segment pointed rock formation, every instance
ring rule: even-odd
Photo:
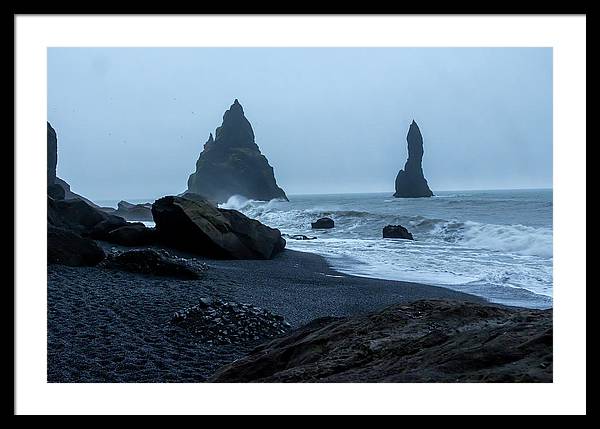
[[[423,141],[421,133],[418,126],[413,119],[407,136],[408,148],[408,158],[404,167],[404,170],[400,170],[395,181],[395,192],[394,197],[402,197],[406,198],[417,197],[430,197],[434,195],[430,189],[424,176],[422,168],[423,146]]]
[[[285,192],[277,185],[273,170],[255,142],[255,136],[251,125],[244,115],[243,109],[236,98],[230,109],[225,112],[222,125],[216,129],[215,136],[210,135],[196,164],[196,171],[188,178],[188,188],[187,192],[201,195],[206,198],[220,203],[225,202],[233,195],[241,195],[247,198],[266,201],[277,198],[288,200]]]

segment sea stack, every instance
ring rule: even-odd
[[[279,198],[288,201],[287,197],[284,191],[277,185],[272,167],[255,142],[255,136],[251,125],[244,115],[244,110],[236,98],[230,108],[224,113],[222,125],[216,129],[215,137],[211,133],[196,163],[196,171],[189,176],[187,192],[201,195],[205,198],[219,203],[226,202],[232,195],[241,195],[249,199],[266,201]]]
[[[407,136],[408,148],[408,158],[405,164],[404,169],[399,171],[395,181],[395,192],[394,197],[408,198],[423,197],[430,197],[434,195],[430,189],[424,176],[422,168],[423,146],[423,139],[419,127],[413,119]]]

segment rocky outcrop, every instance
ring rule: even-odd
[[[146,227],[143,223],[130,223],[128,224],[109,231],[106,237],[106,241],[112,243],[130,247],[137,246],[141,246],[153,244],[157,242],[157,235],[155,229]]]
[[[56,132],[51,125],[47,121],[47,194],[55,200],[68,199],[66,200],[77,199],[82,200],[92,207],[100,208],[98,206],[88,199],[71,191],[70,186],[67,182],[56,176],[57,163],[58,159],[57,152],[57,136]]]
[[[58,200],[48,197],[47,208],[47,216],[48,226],[52,226],[69,230],[84,237],[103,240],[107,238],[109,233],[118,228],[128,225],[127,221],[120,217],[108,214],[96,208],[91,206],[84,201],[79,199],[67,200]]]
[[[102,209],[103,208],[94,203],[90,200],[72,191],[69,184],[61,178],[56,177],[55,186],[59,186],[63,189],[64,193],[64,199],[69,200],[81,200],[85,202],[90,206],[95,208]],[[49,194],[50,196],[50,191]]]
[[[209,268],[204,264],[193,264],[189,261],[183,258],[178,258],[163,250],[145,249],[136,249],[125,251],[117,251],[109,254],[105,260],[101,263],[102,268],[121,270],[136,273],[156,276],[171,277],[186,280],[192,280],[200,278],[202,272]]]
[[[414,240],[412,234],[404,227],[400,225],[388,225],[383,228],[383,238],[399,238],[403,239]]]
[[[395,181],[395,192],[394,197],[412,198],[415,197],[429,197],[433,196],[433,192],[429,188],[428,184],[424,176],[422,168],[423,146],[423,139],[419,127],[413,119],[407,136],[408,148],[408,158],[405,164],[404,169],[399,171]]]
[[[123,200],[118,202],[117,209],[106,207],[100,208],[106,212],[118,216],[130,221],[152,221],[153,219],[151,209],[152,205],[151,203],[133,204]]]
[[[214,200],[212,200],[202,195],[196,193],[186,192],[185,192],[177,196],[179,196],[190,200],[197,201],[203,203],[208,203],[215,207],[215,208],[218,207],[218,202]]]
[[[334,228],[334,222],[331,218],[325,217],[321,218],[316,221],[311,223],[311,228],[314,229],[329,229]]]
[[[169,246],[208,257],[220,259],[270,259],[285,248],[285,242],[279,230],[268,227],[256,220],[249,218],[237,211],[217,208],[207,201],[186,199],[181,197],[168,196],[155,201],[152,207],[152,211],[159,240]]]
[[[47,187],[47,195],[52,198],[56,200],[64,200],[66,195],[65,190],[62,186],[57,183],[55,183]]]
[[[394,305],[379,312],[357,317],[318,319],[284,337],[262,344],[248,356],[218,370],[209,381],[216,382],[552,382],[553,355],[552,310],[538,310],[501,307],[460,301],[438,300],[423,300],[404,305]]]
[[[220,203],[226,202],[232,195],[241,195],[249,199],[269,201],[277,198],[287,200],[285,193],[276,183],[273,170],[255,142],[255,137],[251,125],[244,115],[243,109],[236,98],[230,109],[225,112],[222,125],[216,129],[215,138],[211,133],[196,164],[196,171],[188,178],[188,192],[199,194],[210,200]]]
[[[47,186],[49,187],[55,184],[56,177],[57,159],[57,138],[56,133],[52,126],[47,121]]]
[[[57,264],[73,266],[92,266],[97,264],[105,258],[105,253],[93,240],[82,237],[76,233],[63,228],[58,228],[48,224],[47,229],[47,262],[50,264]]]

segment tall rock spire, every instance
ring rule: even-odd
[[[187,192],[199,194],[211,200],[218,202],[226,202],[232,195],[241,195],[247,198],[266,201],[277,198],[287,200],[285,193],[276,183],[273,170],[255,142],[255,136],[251,125],[245,116],[240,102],[236,99],[223,116],[223,123],[215,130],[214,141],[211,133],[196,164],[196,171],[189,176]]]
[[[410,125],[407,137],[408,147],[408,158],[404,166],[404,170],[400,170],[396,178],[395,185],[395,192],[394,197],[429,197],[433,196],[433,192],[429,188],[428,184],[424,176],[422,168],[423,146],[423,139],[419,128],[414,119]]]

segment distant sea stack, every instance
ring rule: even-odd
[[[216,129],[215,136],[211,134],[203,149],[196,164],[196,171],[188,178],[188,188],[187,192],[199,194],[208,199],[219,203],[226,202],[232,195],[241,195],[250,199],[266,201],[277,198],[288,200],[284,191],[277,185],[272,167],[255,142],[255,136],[251,125],[244,115],[243,109],[237,99],[224,114],[222,125]]]
[[[430,189],[424,176],[422,168],[423,146],[423,139],[419,127],[413,119],[407,136],[408,148],[408,158],[405,164],[404,169],[399,171],[395,181],[395,192],[394,197],[410,198],[419,197],[430,197],[434,195]]]

